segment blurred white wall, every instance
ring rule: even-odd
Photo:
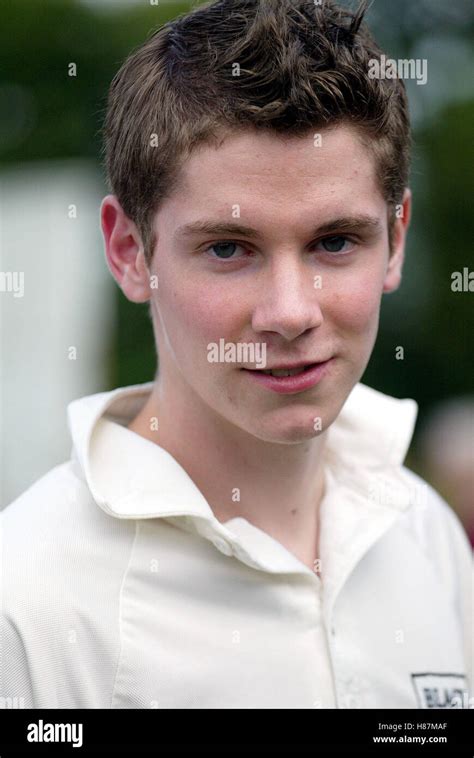
[[[106,266],[99,216],[100,201],[105,192],[97,164],[82,161],[18,164],[0,174],[0,461],[0,508],[4,507],[51,467],[69,458],[71,449],[66,416],[67,403],[80,396],[108,389],[107,374],[114,315],[114,282]]]

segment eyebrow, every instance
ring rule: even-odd
[[[173,238],[203,235],[219,236],[224,235],[239,235],[260,240],[264,237],[256,229],[233,222],[223,222],[211,219],[204,219],[189,223],[177,228]],[[380,231],[382,227],[380,220],[376,217],[365,215],[352,216],[335,218],[318,226],[311,231],[311,235],[316,236],[338,232],[374,232]]]

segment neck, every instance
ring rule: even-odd
[[[194,397],[190,403],[186,401],[186,395],[177,397],[173,391],[157,380],[153,390],[145,405],[129,425],[129,429],[154,442],[169,452],[185,470],[205,497],[215,516],[222,523],[236,517],[242,517],[281,543],[302,562],[315,571],[314,563],[318,557],[319,529],[319,506],[324,494],[324,475],[322,456],[326,433],[305,442],[289,444],[274,443],[262,440],[227,422],[214,414]],[[158,420],[158,431],[151,431],[149,420],[155,416]]]

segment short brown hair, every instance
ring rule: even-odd
[[[128,217],[135,222],[142,238],[147,263],[151,263],[155,242],[152,227],[153,218],[161,203],[179,187],[180,168],[198,144],[216,142],[230,130],[250,128],[294,136],[344,123],[355,125],[365,146],[374,154],[379,186],[388,205],[390,248],[396,204],[400,204],[408,181],[411,141],[407,95],[402,79],[368,78],[369,60],[379,59],[382,53],[362,20],[368,3],[364,0],[354,13],[337,6],[332,0],[322,0],[322,6],[311,0],[221,0],[209,2],[159,28],[126,59],[110,85],[104,131],[105,166],[110,191],[115,194]]]

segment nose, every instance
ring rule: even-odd
[[[286,255],[282,254],[277,261],[273,261],[271,266],[263,280],[261,294],[259,290],[259,301],[253,312],[252,327],[255,332],[276,332],[289,341],[293,340],[308,330],[320,326],[323,321],[323,317],[319,301],[319,294],[321,290],[315,288],[314,270],[303,263],[301,259],[291,254]]]

